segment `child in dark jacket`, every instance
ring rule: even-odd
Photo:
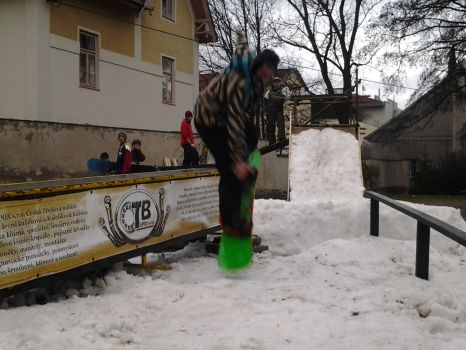
[[[141,163],[145,160],[145,156],[141,148],[142,144],[140,140],[139,139],[135,139],[132,143],[132,153],[131,151],[132,157],[132,164],[133,164],[137,165]]]

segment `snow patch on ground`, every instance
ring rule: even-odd
[[[414,242],[364,236],[360,238],[330,240],[293,255],[279,256],[268,253],[257,255],[252,269],[240,279],[225,278],[218,269],[216,259],[202,254],[202,245],[197,245],[198,257],[186,259],[180,252],[176,257],[167,256],[173,261],[174,271],[158,271],[152,274],[131,275],[123,271],[113,272],[105,277],[106,286],[101,295],[84,298],[73,297],[67,300],[41,306],[23,307],[1,311],[0,349],[84,349],[88,350],[125,349],[396,349],[410,348],[463,350],[466,344],[466,266],[458,257],[433,251],[431,258],[431,282],[413,277],[415,249]],[[192,246],[186,254],[192,257]]]
[[[366,199],[355,199],[353,200],[330,200],[324,201],[310,200],[306,202],[289,202],[277,200],[256,200],[255,205],[254,222],[255,230],[262,238],[264,243],[269,245],[270,251],[276,255],[290,255],[297,254],[325,241],[337,238],[349,239],[369,235],[370,209],[370,201]],[[415,241],[417,221],[391,208],[380,204],[380,236],[394,239]],[[410,203],[405,204],[429,214],[462,230],[466,230],[466,223],[461,216],[460,210],[448,207],[436,207]],[[431,246],[443,252],[449,252],[455,254],[463,254],[466,249],[455,242],[435,231],[431,231]]]

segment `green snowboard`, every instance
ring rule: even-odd
[[[222,269],[230,271],[237,271],[249,267],[252,261],[252,237],[234,237],[223,232],[222,234],[219,251],[218,262],[219,265]],[[244,221],[252,225],[253,210],[253,206],[255,194],[255,185],[257,176],[253,176],[246,184],[241,197],[240,213]],[[248,165],[257,172],[260,164],[260,151],[256,148],[249,156],[248,161]]]

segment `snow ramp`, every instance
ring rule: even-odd
[[[362,178],[362,168],[359,142],[352,134],[331,128],[309,129],[292,136],[290,151],[289,173],[290,189],[290,200],[294,202],[301,202],[314,199],[319,200],[325,199],[330,200],[348,200],[362,198],[364,189]]]

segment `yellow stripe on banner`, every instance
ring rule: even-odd
[[[83,184],[75,184],[56,186],[40,187],[41,184],[53,182],[54,181],[40,181],[29,185],[33,186],[36,185],[39,187],[35,188],[21,189],[15,190],[14,187],[24,187],[25,183],[9,184],[8,187],[10,189],[2,191],[2,186],[0,186],[0,199],[7,199],[31,196],[43,195],[50,194],[67,193],[105,188],[152,183],[181,180],[202,177],[218,176],[219,174],[217,170],[209,170],[211,171],[197,172],[191,172],[179,174],[168,175],[164,175],[153,177],[144,177],[132,179],[126,179],[87,183]],[[75,181],[78,179],[70,179],[69,182]],[[56,180],[62,182],[64,180]]]

